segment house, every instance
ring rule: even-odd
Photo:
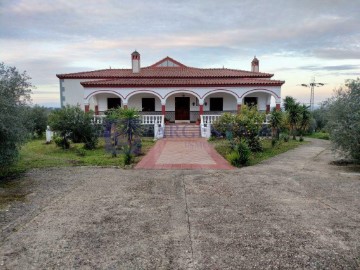
[[[276,108],[280,110],[281,94],[281,87],[285,81],[271,80],[272,74],[259,72],[259,61],[255,56],[251,63],[251,71],[222,68],[201,68],[189,67],[169,57],[163,59],[147,67],[141,67],[141,58],[139,52],[135,51],[131,55],[131,69],[108,69],[56,75],[60,80],[60,88],[61,106],[68,104],[82,106],[85,111],[93,110],[96,115],[101,115],[109,109],[119,107],[136,107],[143,115],[160,116],[165,117],[172,122],[194,122],[202,116],[213,115],[219,115],[225,112],[237,113],[243,104],[250,104],[257,107],[259,111],[270,112],[271,97],[275,98]]]

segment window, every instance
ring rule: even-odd
[[[245,97],[244,100],[244,104],[250,107],[255,106],[257,106],[258,102],[257,103],[258,99],[257,97]]]
[[[108,104],[107,108],[110,109],[114,109],[120,107],[121,107],[121,99],[119,98],[108,98],[107,101],[107,106]]]
[[[155,111],[155,98],[142,98],[142,111]]]
[[[223,98],[210,98],[210,111],[223,111]]]

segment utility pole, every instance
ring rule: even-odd
[[[313,111],[314,109],[314,88],[316,87],[320,87],[324,85],[324,83],[316,83],[315,81],[315,77],[313,77],[311,82],[308,84],[301,84],[301,86],[305,87],[309,87],[311,91],[310,98],[310,111]]]

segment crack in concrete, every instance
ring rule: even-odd
[[[185,202],[185,207],[187,220],[188,228],[188,233],[190,242],[191,256],[191,265],[193,266],[194,259],[193,244],[191,234],[191,229],[190,218],[188,205],[187,196],[186,188],[184,178],[185,180],[185,175],[183,172],[182,176],[182,180],[184,192]]]

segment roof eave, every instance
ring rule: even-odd
[[[142,85],[134,84],[90,84],[87,82],[81,82],[81,85],[85,88],[105,88],[103,87],[110,88],[129,88],[127,87],[138,88],[149,87],[153,88],[158,87],[156,88],[165,87],[226,87],[247,86],[282,86],[285,82],[286,81],[281,81],[278,83],[267,84],[259,83],[237,84],[140,84]]]

